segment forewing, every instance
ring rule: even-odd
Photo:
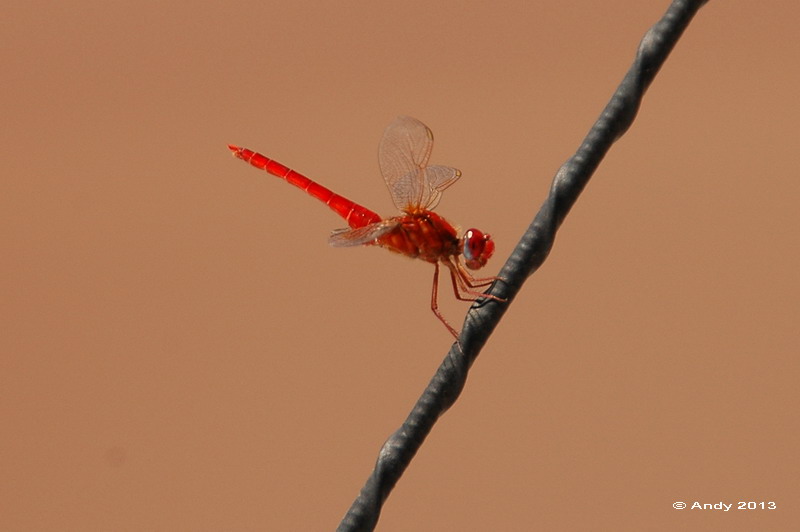
[[[401,116],[394,120],[387,128],[379,146],[379,161],[380,169],[393,201],[399,210],[407,212],[420,208],[431,208],[437,204],[442,191],[461,175],[457,169],[441,166],[427,167],[433,144],[433,135],[430,129],[421,122],[411,117]]]
[[[371,243],[381,236],[396,228],[399,222],[393,219],[385,220],[355,229],[346,228],[334,230],[330,236],[328,241],[331,246],[336,247],[346,247],[362,245]]]
[[[425,187],[421,200],[419,205],[426,209],[431,210],[435,208],[439,202],[442,191],[451,185],[461,176],[461,172],[455,168],[435,165],[424,169],[424,176],[422,181]]]

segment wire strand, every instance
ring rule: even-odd
[[[507,301],[501,302],[490,299],[480,299],[468,311],[459,341],[454,344],[404,423],[383,444],[373,471],[336,530],[340,532],[369,531],[375,528],[383,504],[437,420],[456,400],[464,386],[469,368],[528,277],[533,274],[546,259],[552,247],[556,232],[611,145],[624,134],[633,122],[645,92],[693,17],[708,0],[674,0],[662,18],[647,31],[640,43],[633,64],[603,111],[574,155],[561,166],[554,178],[547,198],[500,272],[501,281],[495,283],[488,292]]]

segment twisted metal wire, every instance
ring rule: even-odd
[[[490,299],[481,299],[468,310],[459,342],[453,345],[441,365],[402,426],[389,437],[381,448],[374,470],[337,529],[341,532],[374,530],[382,505],[439,417],[454,403],[464,386],[469,368],[526,279],[535,272],[547,257],[553,244],[556,232],[595,170],[613,143],[623,135],[632,123],[645,92],[692,18],[707,0],[674,0],[663,17],[645,34],[638,48],[634,62],[611,99],[575,154],[563,164],[554,177],[548,197],[500,272],[502,280],[491,287],[490,293],[506,300],[504,304]]]

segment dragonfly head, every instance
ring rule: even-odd
[[[485,234],[475,228],[467,230],[464,234],[462,244],[462,253],[464,257],[466,266],[472,270],[476,270],[484,266],[492,255],[494,251],[495,245],[489,234]]]

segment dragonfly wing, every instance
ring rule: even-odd
[[[421,122],[411,117],[401,116],[394,120],[387,128],[379,146],[379,162],[382,175],[386,183],[393,201],[400,211],[410,211],[419,208],[433,208],[438,202],[442,191],[454,182],[461,174],[457,169],[443,166],[427,167],[433,144],[433,135],[430,129]]]
[[[328,241],[331,246],[336,247],[346,247],[362,245],[371,243],[381,236],[387,233],[398,226],[399,222],[394,219],[380,221],[366,226],[355,229],[346,228],[334,230],[330,236]]]
[[[424,169],[425,176],[422,180],[426,187],[419,205],[425,208],[431,210],[437,206],[441,197],[441,193],[461,176],[461,172],[457,169],[450,167],[434,165]]]

